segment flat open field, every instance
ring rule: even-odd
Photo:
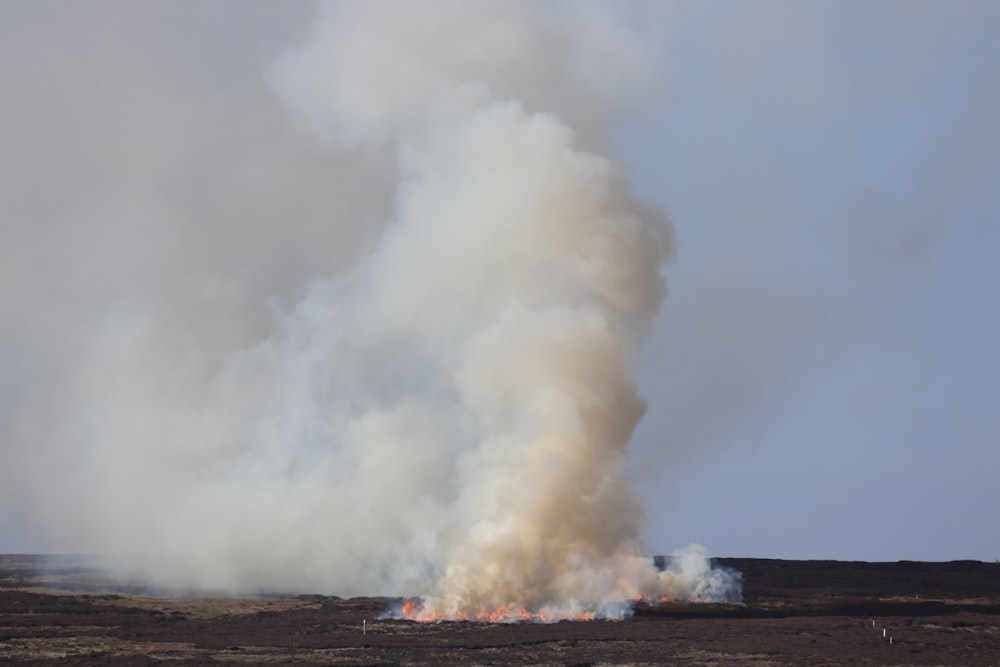
[[[605,664],[740,665],[1000,665],[1000,564],[965,561],[942,563],[873,563],[718,559],[721,564],[743,571],[745,604],[640,606],[629,620],[530,624],[420,623],[376,619],[387,604],[386,599],[312,596],[273,596],[249,599],[151,596],[141,589],[113,583],[82,560],[67,558],[48,562],[34,556],[0,556],[0,662],[94,664],[128,664],[287,663],[388,665],[401,664],[541,664],[564,665]]]

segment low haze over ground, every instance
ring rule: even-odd
[[[634,192],[669,211],[677,241],[674,260],[663,270],[670,292],[639,355],[637,380],[648,409],[632,441],[628,470],[646,512],[648,548],[659,553],[697,541],[717,555],[870,560],[1000,559],[1000,377],[998,288],[1000,107],[1000,11],[994,2],[640,2],[621,6],[619,20],[641,34],[641,48],[574,13],[575,21],[645,69],[620,88],[632,92],[648,82],[646,99],[599,101],[570,115],[588,138],[591,125],[613,118],[614,149],[627,168]],[[151,488],[116,483],[97,508],[78,503],[130,468],[129,452],[98,442],[83,449],[62,446],[101,433],[123,438],[140,431],[148,404],[186,392],[195,373],[211,372],[220,349],[250,349],[269,335],[270,318],[302,302],[316,276],[348,270],[378,234],[392,207],[386,155],[318,142],[281,107],[274,62],[307,35],[314,11],[301,3],[80,3],[8,1],[0,4],[0,143],[0,552],[45,552],[88,544],[74,512],[119,511]],[[177,431],[155,436],[192,444],[218,424],[167,419]],[[156,462],[165,471],[200,454],[184,451]],[[157,379],[153,386],[131,380],[137,366]]]

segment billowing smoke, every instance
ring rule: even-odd
[[[109,316],[83,355],[72,389],[82,431],[51,436],[75,442],[71,476],[98,484],[84,499],[86,545],[117,555],[158,583],[232,590],[294,590],[420,597],[404,614],[418,618],[613,617],[635,599],[733,599],[740,594],[735,576],[712,568],[698,549],[678,553],[661,572],[639,544],[643,514],[628,487],[624,466],[628,442],[646,407],[631,379],[637,350],[666,291],[659,270],[672,249],[672,230],[664,214],[631,196],[623,168],[606,156],[611,121],[655,97],[642,40],[614,17],[583,6],[570,13],[545,5],[504,1],[323,5],[308,34],[267,69],[267,78],[298,128],[330,154],[351,156],[357,167],[336,172],[337,189],[387,195],[392,205],[331,209],[330,217],[378,212],[387,220],[367,242],[361,242],[336,268],[312,275],[297,297],[283,301],[268,293],[270,313],[234,336],[212,331],[211,344],[192,342],[210,328],[203,321],[163,333],[156,316]]]

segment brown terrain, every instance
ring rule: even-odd
[[[65,557],[50,561],[35,556],[0,556],[0,663],[121,664],[295,663],[349,665],[462,664],[637,665],[658,664],[719,666],[850,665],[1000,665],[1000,564],[974,561],[869,563],[861,562],[718,559],[719,563],[744,573],[744,605],[683,604],[639,605],[631,618],[620,621],[500,624],[449,622],[433,624],[377,619],[391,600],[375,598],[344,599],[319,595],[230,598],[158,595],[113,581],[82,559]]]

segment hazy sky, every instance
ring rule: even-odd
[[[649,548],[660,552],[697,541],[716,555],[869,560],[1000,559],[1000,306],[1000,186],[1000,77],[1000,8],[995,2],[837,2],[655,2],[627,6],[657,56],[651,71],[666,93],[638,103],[639,114],[614,127],[615,149],[628,167],[635,192],[668,210],[677,234],[677,256],[664,270],[670,293],[641,355],[638,382],[649,406],[634,438],[629,470],[646,509]],[[310,6],[290,3],[52,3],[0,2],[0,143],[0,422],[0,483],[0,552],[47,550],[60,543],[36,528],[61,509],[32,500],[48,493],[46,471],[90,464],[90,483],[100,487],[102,466],[23,445],[43,421],[98,430],[74,396],[85,395],[92,370],[64,379],[62,364],[103,357],[82,341],[133,335],[122,322],[154,302],[159,351],[185,349],[193,321],[203,355],[235,339],[253,342],[269,309],[297,299],[313,275],[344,265],[376,232],[388,205],[376,175],[359,191],[354,181],[381,172],[378,154],[349,171],[289,121],[266,78],[272,62],[305,32]],[[184,373],[158,356],[150,373]]]
[[[677,6],[665,29],[665,69],[671,104],[661,115],[624,128],[619,136],[640,192],[670,207],[679,239],[678,260],[665,271],[672,289],[640,377],[652,405],[635,443],[645,476],[650,462],[674,438],[691,438],[703,454],[679,475],[668,500],[658,503],[650,491],[651,534],[707,543],[716,553],[793,558],[896,559],[1000,558],[1000,361],[998,152],[1000,148],[1000,82],[992,71],[1000,57],[995,31],[1000,25],[1000,9],[991,2],[693,2]],[[656,480],[643,478],[643,488],[657,488]]]

